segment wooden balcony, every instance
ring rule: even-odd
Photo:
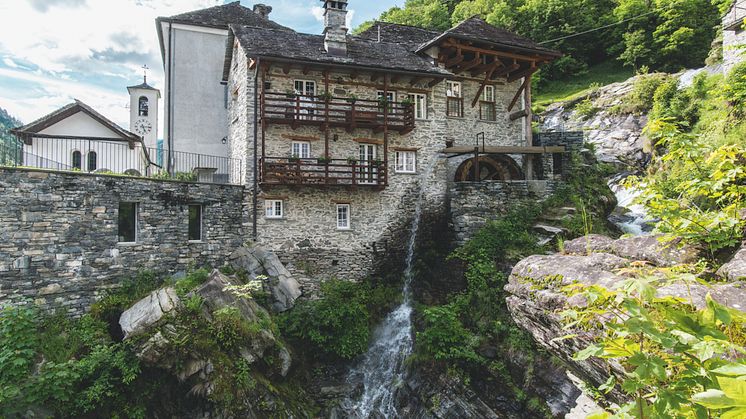
[[[263,186],[274,185],[336,186],[365,187],[376,189],[384,189],[387,183],[387,174],[385,165],[379,161],[362,162],[334,159],[327,161],[320,159],[302,159],[282,157],[264,157],[260,163],[260,182]]]
[[[300,126],[317,126],[322,130],[331,127],[341,127],[350,132],[358,128],[366,128],[371,129],[375,132],[382,132],[384,128],[404,134],[412,131],[415,126],[414,110],[412,104],[398,102],[384,103],[375,100],[371,100],[316,96],[297,95],[288,93],[264,92],[262,99],[262,121],[271,124],[282,124],[291,125],[294,129]]]

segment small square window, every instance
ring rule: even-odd
[[[337,229],[344,230],[350,230],[350,204],[337,204],[337,211],[336,209],[337,217]]]
[[[311,158],[311,146],[310,142],[298,141],[293,141],[291,148],[291,157],[305,159]]]
[[[396,151],[396,158],[395,171],[398,173],[416,173],[416,152],[412,151]]]
[[[118,241],[121,243],[135,243],[137,240],[138,216],[138,204],[133,202],[120,202],[118,216]]]
[[[284,202],[281,200],[265,200],[265,218],[272,219],[279,219],[283,218],[284,214]]]
[[[202,205],[189,205],[189,229],[188,233],[189,241],[201,241],[202,239],[203,208]]]

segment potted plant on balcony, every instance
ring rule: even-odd
[[[349,165],[353,165],[357,164],[358,160],[354,157],[350,156],[351,157],[347,157],[347,162]]]
[[[385,97],[382,97],[378,99],[379,107],[383,110],[389,109],[388,108],[390,104],[389,100]]]
[[[293,155],[289,157],[288,160],[291,163],[296,163],[300,162],[300,157],[297,155]]]
[[[380,167],[383,166],[384,162],[380,159],[376,159],[371,162],[372,166],[376,167]]]
[[[413,105],[414,103],[410,97],[406,97],[401,101],[401,105],[402,105],[405,107],[409,107]]]
[[[331,162],[331,158],[324,156],[317,158],[317,160],[318,164],[322,165],[326,165],[330,163]]]
[[[286,97],[290,99],[295,99],[298,95],[295,91],[291,89],[287,89],[285,92]]]
[[[322,93],[317,97],[323,101],[328,102],[332,100],[333,98],[332,94],[331,93],[327,91],[327,92]]]
[[[346,99],[347,102],[353,104],[355,104],[358,99],[358,97],[353,93],[354,94],[350,94]]]

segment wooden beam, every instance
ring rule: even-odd
[[[302,69],[302,73],[303,75],[307,75],[310,71],[310,67],[308,66],[304,66]]]
[[[486,84],[488,83],[496,69],[497,69],[497,63],[494,63],[493,67],[488,71],[483,82],[481,83],[476,95],[472,103],[472,108],[476,105],[485,88]]]
[[[539,69],[540,68],[536,66],[532,66],[528,68],[523,70],[509,75],[507,79],[509,83],[531,75]]]
[[[467,45],[457,42],[447,41],[440,45],[447,47],[459,48],[464,51],[479,52],[483,54],[516,59],[524,61],[537,62],[550,61],[553,57],[538,55],[540,54],[531,55],[519,54],[499,51]]]
[[[440,83],[443,79],[437,78],[436,78],[429,82],[427,86],[430,88],[434,87],[435,86]]]
[[[370,78],[372,82],[375,82],[381,78],[381,73],[372,73]]]
[[[499,63],[498,67],[504,67],[504,65],[500,59],[494,56],[494,60],[492,62],[480,65],[476,67],[471,70],[471,74],[473,77],[484,72],[489,70],[495,63]]]
[[[383,139],[369,138],[353,138],[353,141],[359,143],[372,144],[379,145],[383,145],[384,142]]]
[[[565,146],[534,146],[530,147],[510,146],[488,146],[482,147],[481,144],[478,148],[480,153],[489,154],[537,154],[560,153],[565,153],[566,149]],[[442,153],[447,154],[469,153],[474,152],[475,148],[474,146],[453,146],[439,151]]]
[[[457,75],[458,74],[471,69],[481,64],[482,62],[481,56],[479,52],[477,52],[474,59],[470,61],[462,63],[455,68],[454,71]]]
[[[522,118],[528,116],[528,112],[524,109],[510,114],[509,117],[511,121],[514,121],[520,118]]]
[[[390,82],[393,83],[398,83],[400,79],[400,75],[399,74],[395,74],[390,76]]]
[[[445,67],[448,68],[453,67],[453,66],[462,62],[466,59],[459,48],[457,55],[453,58],[445,62]]]
[[[520,96],[526,87],[526,83],[528,79],[529,78],[526,78],[517,91],[509,105],[508,110],[508,112],[512,111],[513,108],[517,102],[520,97]]]
[[[424,80],[422,77],[418,77],[414,76],[415,77],[411,77],[409,84],[412,86],[414,86]]]
[[[285,64],[282,69],[284,74],[289,74],[291,67],[291,65],[289,64]]]
[[[306,141],[310,142],[315,141],[319,141],[320,139],[319,137],[309,136],[296,135],[288,134],[281,134],[281,138],[297,141]]]
[[[492,74],[492,78],[493,76],[495,78],[504,76],[514,71],[519,70],[521,66],[519,64],[515,63],[507,67],[504,67],[497,71]]]

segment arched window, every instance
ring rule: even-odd
[[[76,150],[72,152],[72,168],[77,170],[81,170],[82,168],[82,156],[81,152]]]
[[[97,168],[97,153],[93,151],[89,151],[87,157],[87,169],[90,173],[91,172],[95,171]]]
[[[145,96],[141,96],[139,99],[138,109],[139,111],[138,112],[139,116],[148,116],[148,109],[149,107],[148,100]]]

